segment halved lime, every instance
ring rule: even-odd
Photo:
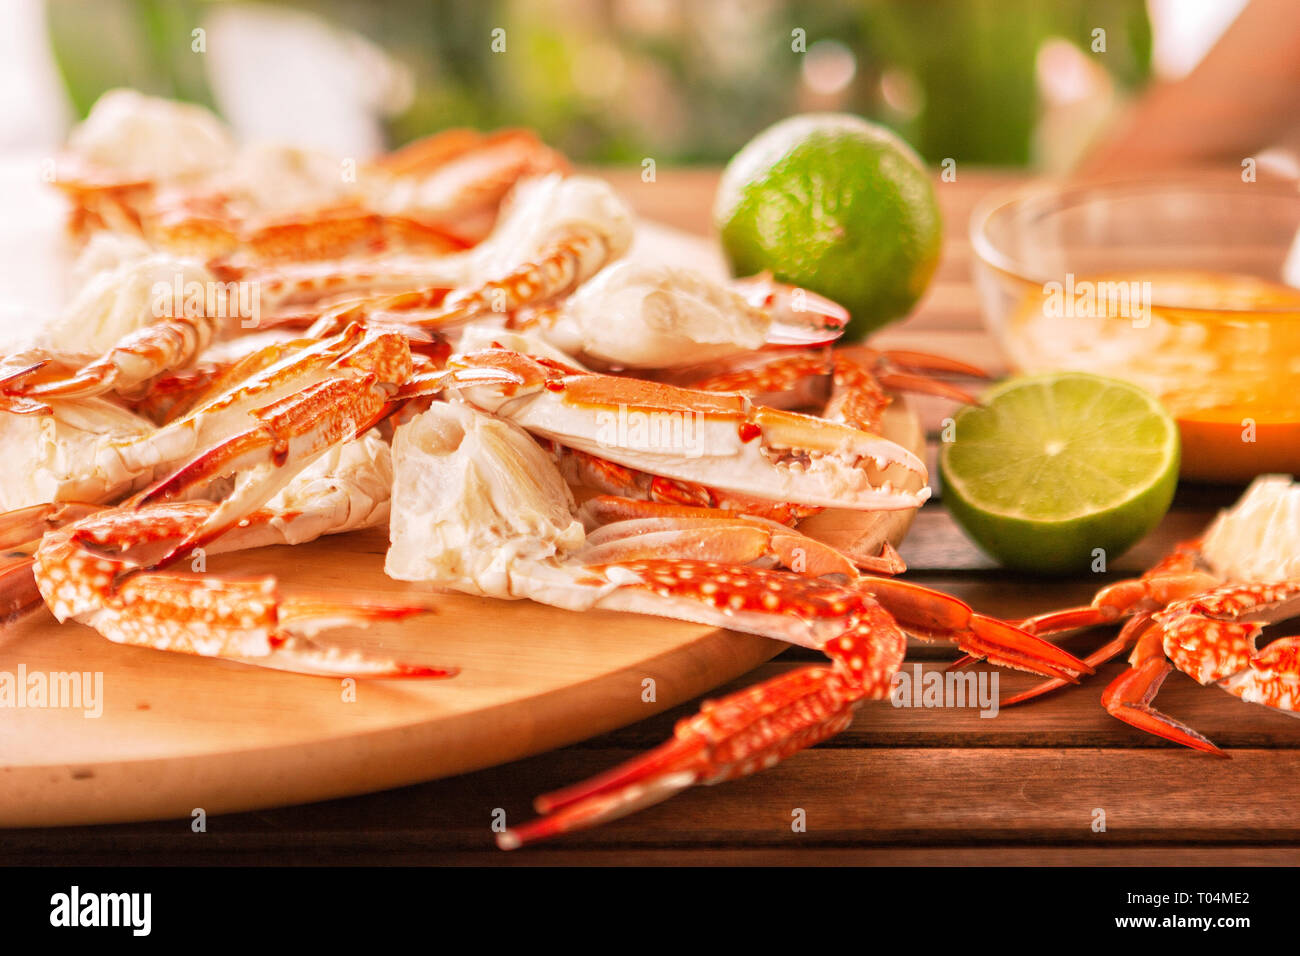
[[[955,417],[939,458],[944,500],[952,515],[977,544],[1007,567],[1049,573],[1102,569],[1157,525],[1169,506],[1176,487],[1180,455],[1177,425],[1156,399],[1130,383],[1083,373],[1063,373],[1011,379],[988,393],[983,405],[966,408]]]

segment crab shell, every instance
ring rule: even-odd
[[[809,416],[757,406],[741,394],[700,392],[652,382],[579,372],[562,365],[503,350],[493,349],[451,357],[451,390],[473,406],[508,419],[532,433],[620,464],[654,474],[769,500],[856,510],[897,510],[918,507],[929,497],[926,467],[915,455],[887,439],[858,429]],[[498,376],[505,371],[517,384],[477,383],[486,372]]]

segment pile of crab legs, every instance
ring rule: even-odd
[[[370,197],[272,222],[259,221],[255,202],[201,182],[122,186],[111,172],[73,182],[78,225],[115,223],[144,239],[150,255],[113,266],[122,282],[198,247],[213,254],[196,267],[216,279],[257,282],[265,318],[254,335],[203,308],[152,316],[89,359],[57,344],[13,355],[0,368],[0,412],[7,428],[34,428],[59,453],[29,463],[41,492],[0,521],[0,544],[12,553],[0,574],[0,602],[11,618],[45,605],[58,619],[85,623],[113,641],[313,673],[377,677],[453,677],[456,669],[388,660],[319,643],[319,630],[433,610],[433,605],[280,591],[273,578],[238,580],[175,570],[184,558],[390,523],[389,575],[445,588],[580,609],[598,607],[705,622],[816,647],[830,658],[708,705],[647,757],[538,803],[543,819],[501,835],[507,847],[613,818],[692,786],[752,773],[844,729],[860,703],[887,695],[907,638],[954,640],[968,655],[1074,683],[1093,668],[1031,632],[1053,621],[1019,627],[978,614],[957,599],[893,577],[903,566],[893,549],[840,533],[864,513],[918,507],[928,494],[924,465],[878,432],[895,390],[971,398],[939,375],[979,375],[971,366],[925,354],[830,348],[848,317],[833,303],[762,277],[721,285],[689,271],[620,260],[631,240],[631,216],[602,182],[562,174],[554,155],[526,136],[479,138],[456,133],[452,144],[435,138],[382,165],[387,196],[406,178],[461,183],[475,220],[495,201],[495,225],[455,247],[430,243],[418,217],[367,208]],[[697,429],[691,455],[672,443],[610,440],[610,419],[630,413]],[[439,194],[442,222],[457,219],[446,189]]]

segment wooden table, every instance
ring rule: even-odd
[[[509,854],[494,849],[490,824],[497,807],[513,822],[529,817],[532,796],[590,775],[661,741],[699,701],[563,750],[461,777],[352,799],[208,819],[206,834],[192,834],[189,820],[97,827],[15,831],[0,833],[0,856],[13,863],[719,864],[1300,864],[1300,828],[1292,797],[1300,772],[1300,723],[1173,674],[1160,697],[1160,707],[1185,719],[1232,753],[1232,760],[1217,760],[1168,745],[1110,718],[1097,703],[1102,686],[1124,666],[1116,661],[1087,684],[983,720],[975,709],[894,708],[887,702],[865,706],[849,731],[764,773],[719,787],[694,789],[659,807],[558,842]],[[1195,534],[1239,489],[1184,485],[1162,526],[1104,574],[1070,579],[1037,579],[1001,571],[967,541],[937,500],[925,505],[903,549],[911,580],[953,593],[985,612],[1010,618],[1085,601],[1106,580],[1139,572],[1175,542]],[[988,191],[1015,181],[1004,175],[960,172],[956,182],[937,185],[949,228],[944,259],[926,300],[907,322],[879,336],[881,343],[947,353],[1003,372],[996,346],[982,328],[972,287],[966,226],[971,208]],[[717,172],[660,170],[656,183],[642,183],[637,174],[605,170],[644,216],[703,233]],[[720,693],[819,659],[815,653],[793,648]],[[929,671],[955,656],[949,648],[918,646],[910,657]],[[949,409],[929,401],[921,409],[932,431]],[[1066,646],[1083,654],[1100,639],[1097,633],[1073,637]],[[1027,675],[1001,674],[1003,695],[1029,684]],[[807,825],[801,833],[791,826],[801,809]]]

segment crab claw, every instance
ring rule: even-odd
[[[585,782],[538,798],[534,806],[544,817],[501,833],[496,840],[500,848],[509,849],[611,820],[664,800],[693,785],[719,783],[758,772],[849,727],[857,703],[886,696],[905,647],[905,638],[889,614],[865,595],[852,603],[850,624],[822,647],[833,663],[791,671],[717,701],[706,701],[698,714],[678,722],[671,740],[646,754]]]
[[[37,541],[47,532],[77,520],[102,509],[100,505],[75,502],[56,502],[40,504],[14,510],[0,515],[0,550],[12,550]]]
[[[696,784],[721,782],[766,768],[845,729],[852,720],[852,704],[839,699],[830,686],[833,670],[820,665],[793,671],[718,701],[706,702],[697,716],[679,722],[672,739],[649,752],[584,782],[537,798],[535,808],[543,817],[497,835],[498,847],[510,849],[612,820],[665,800]]]
[[[840,338],[850,318],[849,312],[842,306],[828,298],[806,289],[777,281],[769,270],[753,276],[733,281],[732,286],[751,306],[762,310],[771,316],[772,322],[767,335],[767,344],[781,346],[812,346],[829,344]]]
[[[452,390],[481,410],[507,418],[533,434],[621,465],[664,477],[767,500],[857,510],[897,510],[917,507],[929,497],[925,464],[904,447],[870,432],[810,416],[755,405],[741,394],[692,390],[648,381],[582,372],[505,350],[489,349],[453,356],[448,364],[455,377],[488,369],[512,371],[522,380],[518,387],[477,386],[466,379]]]
[[[44,367],[48,362],[42,361],[28,366],[7,369],[0,371],[0,412],[15,414],[46,414],[51,412],[51,407],[42,402],[16,393],[22,391],[21,382]],[[20,385],[18,389],[13,388],[15,384]]]
[[[447,678],[456,675],[457,669],[412,664],[316,643],[313,638],[318,631],[339,626],[360,626],[433,611],[426,603],[396,604],[351,600],[337,594],[298,593],[281,596],[274,578],[230,579],[177,572],[141,572],[126,574],[115,587],[113,593],[88,615],[77,616],[113,642],[224,659],[307,675],[367,678]],[[63,619],[62,595],[55,589],[46,598],[57,618]]]
[[[1043,635],[1107,624],[1115,621],[1119,612],[1107,607],[1089,605],[1043,613],[1019,622],[1018,626],[1030,633]]]

